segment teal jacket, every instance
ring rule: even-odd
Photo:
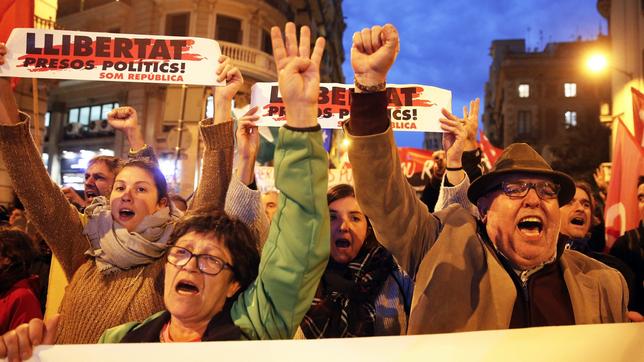
[[[329,256],[330,225],[326,200],[328,159],[323,147],[320,128],[313,131],[293,130],[283,127],[279,133],[279,138],[275,153],[275,185],[280,191],[277,211],[273,219],[268,238],[262,250],[261,260],[257,279],[238,298],[233,304],[230,313],[233,323],[240,328],[244,339],[288,339],[292,337],[310,306],[320,279],[325,269]],[[98,343],[119,343],[128,332],[143,326],[159,317],[161,312],[142,322],[131,322],[106,330]]]

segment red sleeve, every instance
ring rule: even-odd
[[[9,300],[8,302],[9,318],[9,330],[14,329],[23,323],[27,323],[34,318],[43,318],[39,301],[32,291],[24,288],[19,288],[13,292],[8,296]]]

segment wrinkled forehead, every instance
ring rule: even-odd
[[[174,245],[186,248],[197,254],[209,254],[221,257],[228,261],[232,260],[230,251],[223,237],[214,232],[201,232],[191,231],[181,236]]]
[[[580,187],[576,187],[576,191],[575,194],[574,199],[579,201],[581,200],[590,201],[590,196],[586,190]]]
[[[85,172],[87,174],[92,174],[101,173],[105,175],[113,175],[112,171],[104,161],[99,160],[89,164]]]

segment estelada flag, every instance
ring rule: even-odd
[[[490,168],[494,165],[497,159],[501,154],[503,150],[492,145],[490,141],[482,131],[479,131],[480,135],[480,144],[481,150],[483,154],[489,163],[487,166]]]
[[[605,211],[606,243],[606,248],[610,249],[616,238],[623,235],[625,231],[636,228],[639,222],[638,201],[637,192],[639,175],[644,175],[644,151],[619,118],[618,120],[615,143],[613,149],[611,177],[608,188]]]
[[[641,147],[644,147],[644,94],[631,86],[633,107],[633,112],[634,130],[635,138],[639,143]]]
[[[32,28],[34,25],[34,0],[2,0],[0,3],[0,42],[6,42],[14,28]],[[12,85],[15,90],[17,84],[18,78],[12,78]]]
[[[14,28],[32,28],[34,25],[34,0],[4,0],[0,2],[0,42],[6,42],[8,39],[11,32]]]

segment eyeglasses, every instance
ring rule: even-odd
[[[233,270],[233,266],[218,257],[207,254],[196,254],[185,248],[177,246],[171,246],[167,253],[167,261],[171,264],[178,267],[182,267],[188,264],[193,257],[196,258],[198,269],[203,273],[209,275],[217,275],[224,269]]]
[[[534,188],[538,196],[543,200],[547,200],[556,198],[560,190],[560,186],[551,182],[545,181],[533,183],[521,181],[515,181],[509,182],[503,181],[501,187],[502,191],[510,198],[521,198],[526,196],[531,188]]]

